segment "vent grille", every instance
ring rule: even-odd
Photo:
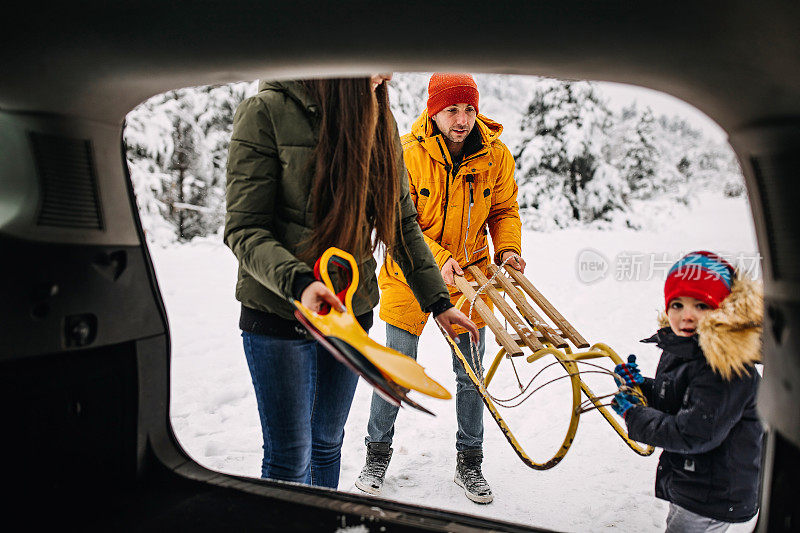
[[[36,133],[31,133],[30,137],[40,181],[41,193],[41,202],[36,225],[103,230],[103,225],[95,172],[90,141]]]

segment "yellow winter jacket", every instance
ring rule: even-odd
[[[521,223],[518,210],[517,187],[514,178],[515,163],[509,149],[498,139],[503,126],[482,115],[478,115],[473,131],[466,140],[463,161],[455,168],[442,135],[437,133],[433,122],[424,111],[413,125],[411,132],[402,137],[405,164],[409,175],[411,196],[418,210],[418,221],[439,268],[452,256],[462,268],[477,264],[486,274],[490,256],[487,234],[491,234],[494,262],[500,264],[501,253],[508,250],[521,253]],[[380,318],[388,323],[417,335],[421,334],[428,317],[414,297],[399,267],[388,255],[379,273],[380,299]],[[448,287],[453,305],[462,294],[454,287]],[[473,320],[479,327],[484,326],[477,313],[473,313]],[[469,313],[469,301],[461,309]],[[456,328],[460,334],[465,330]]]

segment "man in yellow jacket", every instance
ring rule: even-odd
[[[521,228],[514,175],[515,163],[509,150],[498,138],[503,129],[501,125],[478,113],[479,92],[472,76],[465,74],[437,74],[432,76],[429,82],[427,108],[414,123],[411,132],[402,137],[405,164],[409,175],[411,196],[416,205],[419,225],[450,290],[450,300],[442,299],[434,310],[451,307],[461,295],[453,285],[453,275],[463,275],[465,266],[477,265],[487,274],[490,261],[500,264],[507,259],[510,266],[524,272],[525,263],[521,256]],[[483,402],[457,358],[453,354],[453,368],[456,374],[456,409],[458,424],[456,436],[457,463],[454,481],[463,488],[468,499],[480,503],[490,503],[494,497],[481,471],[483,431]],[[416,359],[419,338],[429,315],[420,308],[398,265],[388,256],[378,275],[381,292],[380,318],[387,323],[386,345]],[[366,463],[355,484],[360,490],[379,495],[392,452],[391,445],[398,408],[373,394],[368,426]],[[457,329],[459,350],[470,360],[470,337],[464,329]],[[485,348],[485,326],[476,315],[473,319],[480,328],[478,355],[482,359]],[[494,253],[490,254],[487,235],[491,235]],[[469,302],[462,310],[469,312]]]

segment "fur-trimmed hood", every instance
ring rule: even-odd
[[[718,308],[707,313],[699,322],[697,332],[699,344],[708,363],[723,379],[728,380],[744,374],[753,364],[761,362],[761,337],[763,318],[763,289],[760,283],[738,271],[731,292],[721,303]],[[663,310],[659,316],[659,326],[670,327],[666,314]]]

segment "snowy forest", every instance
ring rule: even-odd
[[[620,354],[636,353],[643,375],[653,376],[659,360],[658,349],[638,342],[656,328],[658,303],[663,301],[664,268],[688,251],[709,248],[750,271],[760,260],[742,175],[731,149],[719,132],[683,105],[657,107],[666,98],[635,98],[645,90],[612,87],[603,83],[564,81],[524,76],[475,75],[480,92],[480,112],[505,126],[500,138],[514,154],[524,228],[521,252],[528,262],[525,275],[590,342],[605,342]],[[155,96],[129,113],[124,134],[132,178],[170,328],[170,422],[181,447],[199,464],[214,471],[249,477],[260,477],[263,443],[257,403],[238,328],[241,305],[234,297],[239,261],[222,243],[226,159],[234,112],[240,102],[256,91],[256,81],[211,87],[186,88]],[[644,458],[632,453],[598,413],[585,413],[568,456],[554,469],[542,471],[525,468],[490,415],[484,411],[484,472],[497,499],[490,505],[471,504],[453,478],[456,458],[452,443],[457,425],[453,402],[424,398],[421,402],[437,414],[433,418],[406,408],[398,415],[393,457],[381,498],[568,532],[620,531],[663,532],[668,505],[652,494],[659,453]],[[544,461],[561,445],[572,413],[568,380],[543,387],[524,407],[501,412],[530,457]],[[354,483],[364,463],[372,387],[360,379],[345,430],[338,490],[364,496]],[[396,74],[390,85],[390,99],[400,132],[406,132],[425,107],[429,73]],[[419,360],[431,377],[453,392],[455,385],[449,348],[438,329],[429,325],[420,337]],[[493,382],[494,392],[503,397],[519,392],[518,381],[533,377],[541,366],[501,364]],[[586,253],[606,265],[596,278],[582,277],[579,266]],[[377,311],[370,337],[385,345],[386,326]],[[615,385],[594,374],[593,390],[606,391]],[[486,358],[500,349],[493,335],[486,335]],[[753,530],[753,520],[729,529],[740,533]]]
[[[668,116],[634,102],[614,112],[597,84],[527,76],[475,75],[480,92],[480,112],[505,126],[500,138],[515,156],[520,209],[526,228],[537,231],[550,231],[575,226],[641,228],[653,214],[646,206],[656,199],[660,209],[689,204],[695,193],[712,191],[732,198],[745,195],[743,177],[729,144],[708,137],[681,116]],[[181,89],[151,97],[127,114],[124,134],[130,170],[143,224],[150,243],[185,242],[219,233],[224,219],[225,168],[234,112],[241,101],[255,93],[257,81]],[[390,102],[401,133],[405,133],[426,105],[428,73],[398,73],[390,83]]]

